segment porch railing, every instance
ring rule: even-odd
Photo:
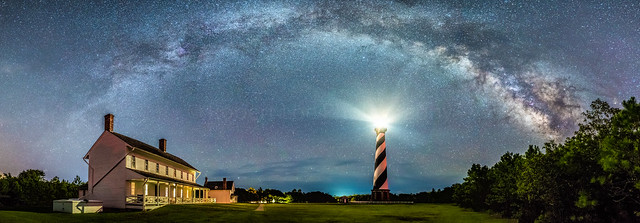
[[[189,198],[171,197],[173,198],[158,196],[152,196],[134,195],[132,196],[126,196],[126,204],[131,205],[143,205],[147,206],[154,205],[165,205],[170,203],[175,204],[203,203],[213,203],[215,199],[211,198]]]
[[[126,204],[133,205],[148,205],[146,206],[153,205],[164,205],[169,204],[169,198],[167,197],[152,196],[134,195],[136,196],[126,196]]]

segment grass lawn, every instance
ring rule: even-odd
[[[191,205],[170,205],[148,212],[99,213],[93,214],[39,213],[15,211],[0,211],[0,222],[400,222],[404,221],[411,222],[517,222],[514,220],[497,218],[484,213],[468,211],[452,205],[432,204],[410,204],[374,205],[356,204],[349,205],[331,204],[268,204],[264,206],[265,211],[253,211],[259,206],[256,204],[195,204]]]

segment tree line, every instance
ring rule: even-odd
[[[5,175],[0,178],[0,209],[8,209],[41,207],[44,209],[50,210],[53,204],[53,200],[60,199],[64,199],[78,197],[78,193],[79,187],[86,183],[81,181],[80,177],[76,176],[74,180],[70,182],[65,180],[60,180],[57,176],[48,181],[44,179],[45,173],[41,170],[30,169],[21,172],[17,177],[13,177],[10,173]]]
[[[237,201],[241,203],[254,202],[283,203],[337,203],[342,196],[334,196],[320,191],[304,192],[300,189],[294,189],[289,192],[285,192],[275,189],[255,189],[250,187],[249,189],[240,188],[236,188],[234,195],[237,195]],[[421,192],[414,194],[390,194],[390,200],[397,201],[411,201],[415,203],[453,203],[452,197],[454,192],[452,187],[447,187],[443,189],[434,189],[430,192]],[[371,200],[371,194],[356,194],[354,195],[345,196],[351,201],[367,201]]]
[[[504,154],[496,164],[490,167],[473,164],[468,171],[463,183],[453,185],[453,199],[459,206],[498,213],[505,217],[517,218],[522,222],[640,222],[640,106],[633,97],[622,103],[622,109],[610,107],[607,103],[598,99],[590,105],[591,109],[583,112],[585,118],[574,135],[566,139],[564,143],[548,142],[541,148],[537,146],[530,146],[524,155],[508,152]]]
[[[415,203],[453,203],[452,197],[454,192],[453,187],[446,187],[443,189],[437,189],[432,188],[430,192],[408,193],[410,194],[402,193],[398,194],[390,193],[390,201],[411,201]],[[371,194],[358,194],[354,195],[346,196],[352,201],[371,201]]]
[[[237,201],[242,203],[255,202],[282,203],[334,203],[338,201],[335,198],[329,194],[323,192],[317,191],[304,193],[301,189],[293,189],[292,191],[284,193],[282,191],[275,189],[262,189],[261,187],[257,190],[251,187],[247,189],[241,188],[236,188],[234,193],[237,197]]]

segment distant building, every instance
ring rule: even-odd
[[[237,203],[237,196],[234,195],[235,189],[234,181],[229,181],[225,178],[223,178],[223,181],[208,181],[208,177],[205,177],[205,182],[204,187],[209,188],[209,197],[215,200],[216,203]]]
[[[208,198],[209,189],[197,184],[196,180],[201,173],[194,167],[182,159],[167,152],[167,143],[166,139],[160,139],[158,148],[113,131],[114,117],[111,113],[105,116],[105,130],[83,158],[88,165],[88,181],[87,190],[80,199],[101,200],[105,208],[136,209],[152,209],[168,204],[193,203],[202,203],[213,202],[213,199]]]

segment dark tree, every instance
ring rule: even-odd
[[[337,201],[334,197],[329,194],[323,192],[317,191],[313,192],[310,192],[305,194],[305,200],[310,203],[336,203]]]
[[[611,198],[611,204],[616,208],[618,215],[618,220],[623,221],[633,221],[640,222],[640,103],[639,105],[633,96],[630,100],[623,102],[623,109],[612,118],[610,135],[609,133],[602,141],[602,153],[598,161],[604,172],[593,180],[604,187],[607,196]]]
[[[306,202],[305,198],[304,193],[302,193],[301,189],[295,190],[297,189],[293,189],[291,192],[287,192],[286,195],[290,195],[292,198],[292,202],[295,203],[302,203]]]
[[[276,189],[265,189],[264,192],[267,196],[273,196],[280,197],[284,197],[285,195],[284,193]]]
[[[492,182],[489,195],[487,196],[486,200],[488,208],[506,217],[511,217],[521,209],[522,202],[519,198],[517,192],[517,183],[520,177],[520,171],[521,173],[524,159],[520,155],[507,152],[501,158],[499,162],[494,165],[489,173],[490,182]]]
[[[486,166],[482,166],[478,164],[473,164],[471,168],[468,171],[468,176],[464,178],[464,181],[459,188],[455,191],[454,195],[454,199],[460,206],[474,209],[475,210],[486,210],[487,208],[486,199],[489,194],[491,190],[491,180],[489,177],[489,168]]]
[[[237,196],[237,201],[241,203],[247,203],[253,201],[259,201],[259,198],[256,192],[253,188],[249,188],[248,190],[243,188],[236,188],[234,194],[235,195]]]
[[[77,198],[79,185],[83,183],[77,175],[73,184],[65,180],[61,180],[57,177],[53,177],[50,181],[45,181],[45,173],[41,170],[35,170],[31,169],[21,172],[16,178],[9,174],[0,180],[0,208],[7,209],[18,209],[43,210],[51,210],[53,200],[60,199]]]
[[[585,118],[574,135],[559,144],[552,141],[544,144],[543,151],[536,146],[530,146],[524,156],[508,153],[502,156],[500,161],[489,169],[476,164],[472,166],[462,184],[453,185],[454,199],[460,206],[479,210],[488,209],[506,216],[516,217],[523,222],[640,222],[640,151],[640,105],[632,98],[623,102],[623,109],[612,108],[605,102],[598,99],[591,104],[591,109],[583,113]],[[486,187],[491,188],[487,193]]]

